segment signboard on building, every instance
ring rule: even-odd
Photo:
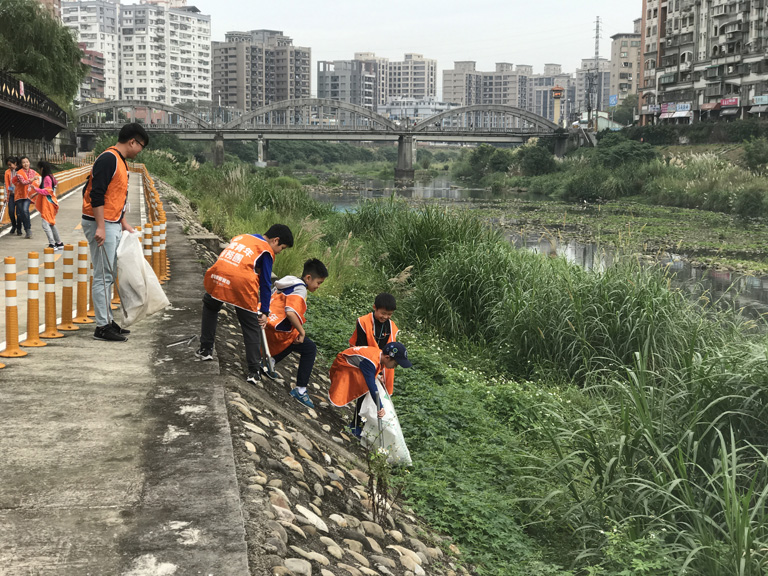
[[[616,107],[618,104],[618,95],[609,95],[609,107]]]
[[[730,98],[725,98],[720,100],[721,107],[722,106],[739,106],[739,98],[737,97],[734,97]]]
[[[755,96],[753,99],[753,103],[756,105],[768,105],[768,95],[761,95],[759,96]]]
[[[676,111],[690,111],[692,107],[690,103],[677,103],[676,107]]]
[[[675,103],[663,103],[665,104],[661,104],[661,112],[662,114],[675,112],[677,109],[677,104]]]

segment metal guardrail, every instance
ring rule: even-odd
[[[25,85],[22,92],[20,81],[18,79],[6,72],[0,70],[0,103],[3,102],[44,115],[52,122],[65,129],[67,125],[67,113],[51,100],[42,92],[30,85]]]

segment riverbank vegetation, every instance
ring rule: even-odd
[[[469,211],[455,212],[432,205],[415,208],[395,199],[362,203],[356,212],[336,213],[311,199],[297,180],[233,163],[218,169],[177,154],[149,150],[141,156],[151,172],[188,196],[205,226],[225,238],[246,231],[262,231],[277,220],[289,224],[296,234],[296,246],[276,259],[276,274],[296,273],[304,259],[314,255],[328,262],[331,276],[319,292],[310,296],[308,332],[328,362],[346,343],[357,316],[369,310],[375,294],[385,289],[398,295],[397,320],[416,368],[397,372],[394,399],[414,461],[413,469],[400,475],[406,501],[416,512],[457,541],[463,559],[484,576],[671,574],[763,575],[767,552],[768,436],[764,426],[768,375],[765,340],[751,323],[704,300],[692,302],[672,288],[662,271],[641,267],[630,259],[601,273],[586,271],[559,259],[516,250]]]

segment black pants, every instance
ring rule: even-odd
[[[307,387],[310,378],[316,356],[317,347],[313,341],[305,337],[304,343],[293,343],[274,357],[275,363],[279,362],[291,353],[295,353],[299,354],[299,363],[297,372],[296,387]]]
[[[10,219],[11,226],[14,231],[20,228],[20,224],[17,228],[16,206],[15,199],[15,192],[11,192],[7,194],[7,212]]]
[[[256,313],[235,307],[238,319],[242,330],[246,353],[246,359],[249,373],[259,372],[261,368],[260,334],[261,330]],[[201,333],[200,340],[202,349],[212,349],[214,345],[218,316],[219,312],[224,304],[223,302],[215,299],[206,293],[203,298]]]

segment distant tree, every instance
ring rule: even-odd
[[[40,90],[63,106],[69,104],[77,93],[78,88],[88,69],[81,61],[83,55],[71,31],[56,19],[36,0],[0,0],[0,70],[10,73]]]
[[[628,125],[632,123],[634,119],[635,110],[636,110],[638,102],[638,98],[637,94],[630,94],[617,106],[613,110],[613,119],[614,121],[623,125]]]

